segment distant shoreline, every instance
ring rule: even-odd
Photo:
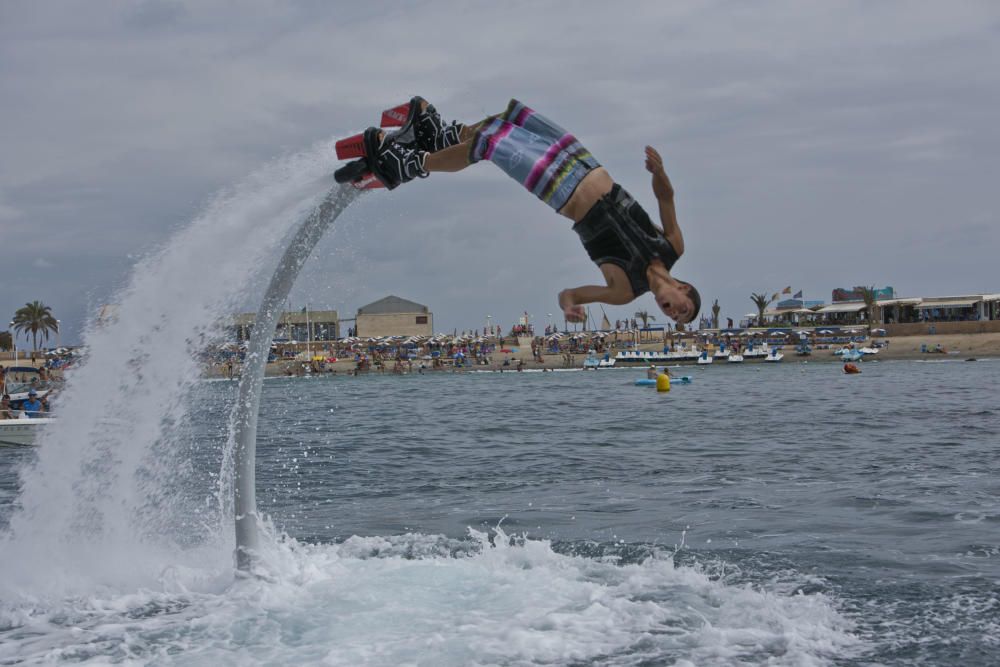
[[[876,356],[866,355],[863,363],[879,360],[962,360],[970,358],[1000,358],[1000,333],[977,333],[879,338],[875,340],[888,343]],[[417,375],[421,363],[425,364],[424,373],[491,371],[517,372],[517,362],[522,360],[524,370],[581,369],[587,354],[575,353],[573,366],[566,366],[562,353],[543,353],[544,362],[540,363],[532,358],[530,349],[518,348],[517,352],[491,355],[497,363],[488,365],[467,365],[459,369],[448,366],[442,369],[431,369],[429,360],[413,360],[412,373]],[[842,345],[831,345],[829,349],[813,350],[810,356],[796,356],[794,344],[786,344],[781,348],[786,358],[780,363],[795,363],[805,361],[812,363],[840,363],[840,359],[832,353]],[[296,360],[282,360],[267,364],[266,375],[270,377],[299,374],[304,361]],[[357,363],[352,358],[344,358],[334,362],[327,362],[321,374],[351,375]],[[228,373],[225,364],[216,364],[207,371],[208,377],[226,377]],[[363,373],[392,375],[395,361],[386,360],[384,371],[374,368]],[[661,351],[663,346],[662,342],[640,344],[637,349],[645,351]],[[666,364],[657,362],[657,366],[680,367],[697,365],[695,361],[671,361]],[[622,363],[614,368],[647,368],[643,363]],[[934,349],[940,344],[945,353],[921,352],[922,345],[927,349]],[[767,363],[762,360],[745,360],[744,365]],[[501,366],[505,357],[510,361],[510,366]],[[612,357],[620,350],[613,350]],[[727,364],[723,360],[715,363]]]
[[[865,356],[865,361],[880,360],[938,360],[1000,357],[1000,333],[973,333],[879,338],[875,340],[888,343],[876,356]],[[469,365],[460,370],[501,370],[515,373],[518,361],[523,361],[525,369],[567,369],[562,353],[543,354],[544,363],[532,359],[530,348],[521,347],[517,352],[492,355],[496,365]],[[840,345],[834,345],[826,350],[814,350],[810,356],[802,357],[795,355],[795,344],[786,344],[781,348],[786,357],[782,363],[805,361],[823,363],[839,363],[839,358],[832,353]],[[282,360],[268,364],[265,375],[276,376],[294,374],[304,361]],[[345,358],[332,363],[326,363],[324,373],[350,374],[357,365],[353,358]],[[225,364],[215,364],[205,370],[208,377],[227,377],[228,370]],[[454,370],[450,365],[444,369],[431,370],[429,360],[414,360],[412,373],[417,373],[421,362],[426,365],[424,373],[450,372]],[[642,343],[637,349],[647,351],[660,351],[663,347],[662,341]],[[581,368],[586,354],[576,353],[571,368]],[[934,350],[939,344],[947,353],[921,352],[921,346]],[[693,361],[670,361],[667,366],[696,365]],[[12,359],[0,359],[0,365],[10,367],[16,365]],[[17,366],[31,366],[31,361],[22,358],[17,361]],[[393,360],[387,360],[385,374],[392,374]],[[644,364],[622,364],[622,367],[644,368]],[[751,365],[765,362],[756,360],[746,360],[744,364]],[[504,357],[510,360],[510,366],[501,366]],[[382,370],[374,369],[368,372],[382,374]],[[36,360],[35,367],[45,362]]]

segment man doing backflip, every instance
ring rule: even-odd
[[[652,188],[657,201],[662,228],[653,224],[644,209],[623,189],[577,139],[547,118],[514,99],[504,112],[473,125],[444,124],[434,107],[418,96],[411,100],[413,125],[391,135],[372,127],[363,134],[368,167],[388,189],[433,172],[457,172],[486,158],[562,215],[570,219],[588,254],[604,276],[605,284],[564,289],[557,297],[566,320],[576,322],[585,320],[584,304],[598,302],[623,306],[649,290],[663,312],[678,323],[692,322],[701,308],[700,294],[691,284],[673,277],[671,270],[684,251],[684,240],[676,218],[673,189],[657,151],[648,145],[645,150],[645,167],[652,175]]]

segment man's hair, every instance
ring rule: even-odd
[[[689,320],[683,324],[689,323],[695,320],[698,316],[701,306],[701,299],[700,294],[696,288],[690,283],[679,279],[677,281],[683,285],[687,285],[689,289],[688,295],[693,305],[693,309],[692,314]]]

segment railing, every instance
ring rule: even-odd
[[[981,320],[973,321],[902,323],[880,325],[886,330],[888,336],[912,336],[958,334],[993,333],[1000,333],[1000,320]]]

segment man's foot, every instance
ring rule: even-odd
[[[460,143],[460,135],[464,126],[455,121],[445,125],[440,115],[432,104],[426,103],[425,107],[416,117],[414,126],[417,145],[423,150],[430,152],[435,152],[444,148]],[[411,104],[417,103],[421,106],[426,102],[422,98],[416,97],[411,100]]]
[[[417,177],[425,177],[429,175],[424,168],[425,152],[396,141],[377,127],[371,127],[365,131],[363,139],[368,165],[374,175],[390,190]]]
[[[401,121],[399,128],[388,135],[395,142],[411,148],[415,148],[432,153],[461,142],[460,136],[464,125],[454,122],[446,125],[433,105],[420,96],[415,96],[410,100],[404,119],[402,115],[394,115],[392,120]],[[396,114],[406,107],[391,110]]]

